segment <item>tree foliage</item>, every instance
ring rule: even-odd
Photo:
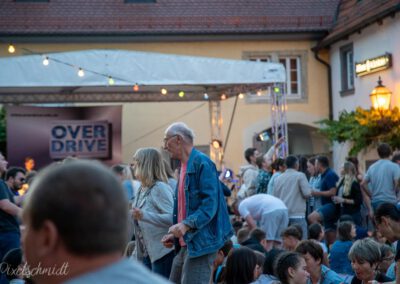
[[[351,112],[344,111],[340,113],[338,120],[331,120],[327,119],[317,122],[322,125],[321,132],[324,134],[332,141],[343,142],[352,142],[352,147],[349,154],[351,155],[355,155],[369,146],[379,142],[385,142],[391,145],[393,149],[400,148],[400,112],[398,106],[390,110],[379,111],[374,109],[367,110],[359,108]]]

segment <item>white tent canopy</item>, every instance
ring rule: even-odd
[[[265,89],[267,85],[285,82],[285,70],[282,64],[274,63],[258,62],[163,54],[144,52],[117,50],[86,50],[69,52],[46,54],[35,54],[23,56],[0,58],[0,102],[37,101],[85,101],[92,100],[97,101],[99,95],[103,96],[102,101],[113,100],[128,101],[152,101],[203,100],[204,93],[208,93],[209,99],[218,99],[223,92],[227,97],[237,95],[238,92],[247,92],[260,88]],[[165,88],[169,91],[167,95],[160,95],[160,88]],[[81,67],[86,74],[82,77],[76,75]],[[181,91],[185,91],[185,98],[179,98],[177,94]],[[139,91],[134,92],[131,87],[137,83]],[[50,63],[46,67],[42,61],[47,57]],[[109,84],[109,77],[113,78],[113,85]]]

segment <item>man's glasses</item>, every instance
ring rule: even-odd
[[[178,134],[174,134],[176,135],[173,135],[169,137],[165,137],[163,140],[163,144],[166,145],[170,139],[174,138],[174,137],[178,136]]]

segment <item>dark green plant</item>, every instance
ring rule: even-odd
[[[332,141],[343,142],[352,142],[352,147],[350,150],[349,155],[355,155],[369,146],[381,142],[385,142],[391,145],[395,149],[400,148],[400,112],[397,106],[391,110],[380,111],[373,109],[367,110],[360,108],[350,112],[344,111],[340,113],[338,120],[332,120],[326,119],[318,122],[322,127],[320,131]]]

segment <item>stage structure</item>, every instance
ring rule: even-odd
[[[286,91],[285,84],[276,84],[272,87],[268,87],[273,90],[270,91],[271,97],[271,117],[272,125],[271,130],[273,138],[273,144],[281,137],[285,137],[285,141],[278,150],[276,154],[278,158],[284,158],[289,154],[288,135],[287,118],[286,114],[287,110]]]
[[[44,54],[34,52],[30,55],[0,58],[0,104],[35,104],[52,103],[57,104],[91,102],[157,102],[180,101],[209,101],[211,131],[210,152],[218,167],[221,167],[221,157],[223,157],[224,145],[221,131],[222,123],[220,101],[259,90],[265,90],[269,87],[282,86],[286,81],[286,73],[283,65],[279,63],[247,61],[176,55],[120,50],[86,50],[78,51]],[[283,95],[270,96],[273,110],[274,134],[277,138],[281,132],[287,137],[287,129],[285,122],[286,100]]]

